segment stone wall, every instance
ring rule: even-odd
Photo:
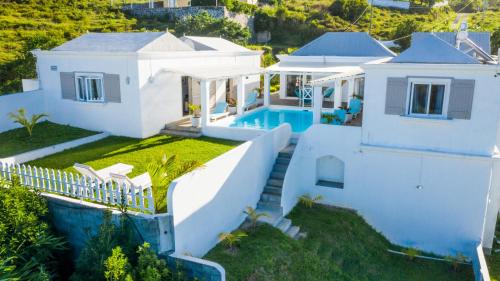
[[[183,272],[189,278],[194,280],[213,281],[226,281],[225,270],[220,264],[206,260],[189,256],[172,254],[167,256],[161,255],[161,258],[165,259],[169,267],[173,270],[178,270]]]
[[[135,16],[142,17],[162,17],[166,16],[169,20],[173,20],[182,19],[187,17],[196,15],[204,11],[208,12],[212,17],[219,19],[225,17],[228,11],[222,6],[215,7],[215,6],[204,7],[200,6],[187,7],[171,8],[155,7],[154,9],[150,9],[147,5],[127,5],[122,8],[125,12]]]
[[[52,194],[42,194],[47,198],[50,218],[58,232],[64,235],[73,250],[74,257],[76,258],[85,245],[90,236],[96,234],[104,218],[104,214],[109,208],[105,206],[56,195]],[[150,215],[132,212],[128,212],[128,217],[132,220],[138,240],[143,240],[151,244],[151,248],[157,252],[168,252],[173,250],[173,232],[171,228],[171,217],[167,214]],[[118,210],[112,210],[112,222],[119,223],[121,214]]]

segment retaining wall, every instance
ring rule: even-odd
[[[209,6],[210,7],[196,6],[190,7],[168,8],[157,7],[152,9],[145,5],[135,5],[133,6],[125,6],[121,9],[126,12],[139,17],[168,17],[169,20],[183,19],[189,16],[194,16],[204,11],[213,17],[219,19],[225,17],[227,12],[224,6],[213,7]]]
[[[0,132],[2,132],[21,127],[19,124],[13,122],[7,115],[12,112],[16,112],[18,109],[23,108],[27,111],[27,115],[30,116],[33,114],[45,113],[45,108],[43,96],[43,92],[39,90],[33,91],[20,93],[10,94],[0,96]]]
[[[109,208],[105,206],[47,193],[42,194],[47,198],[50,218],[58,231],[65,236],[71,246],[74,250],[73,255],[77,257],[89,238],[97,232],[104,219],[104,214]],[[153,250],[158,253],[168,252],[173,250],[173,232],[171,228],[171,217],[167,214],[150,215],[133,212],[127,212],[128,216],[133,222],[139,239],[150,243]],[[112,214],[112,221],[118,223],[120,220],[121,213],[117,210],[111,210]]]

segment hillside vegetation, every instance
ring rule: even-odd
[[[144,18],[134,18],[123,13],[120,8],[121,1],[115,1],[115,6],[111,8],[109,0],[47,0],[43,1],[29,0],[8,0],[1,5],[0,14],[0,94],[21,91],[21,78],[32,78],[36,77],[35,60],[29,51],[37,48],[49,49],[86,32],[108,32],[154,30],[164,30],[168,28],[179,35],[190,34],[220,36],[244,44],[249,35],[247,30],[227,20],[215,20],[202,16],[183,22],[173,23],[162,17]],[[218,0],[234,12],[250,14],[255,16],[255,30],[260,31],[271,31],[272,41],[266,47],[254,46],[252,48],[265,48],[267,56],[263,61],[270,63],[275,61],[274,55],[281,52],[287,53],[328,31],[368,31],[370,27],[370,9],[367,0],[260,0],[268,5],[258,7],[242,3],[236,0]],[[391,9],[373,8],[372,35],[378,39],[385,40],[400,38],[397,42],[404,47],[409,44],[409,35],[414,31],[451,31],[457,13],[450,8],[430,9],[424,6],[420,6],[410,12]],[[494,51],[500,47],[500,12],[493,10],[484,15],[480,13],[469,14],[468,19],[471,30],[484,30],[495,32],[492,41]],[[453,0],[455,9],[466,11],[471,8],[478,8],[464,0]],[[216,0],[193,0],[193,4],[213,5]]]

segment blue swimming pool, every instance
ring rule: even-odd
[[[313,115],[311,111],[289,110],[263,109],[245,115],[235,120],[230,126],[233,127],[252,128],[270,130],[284,123],[288,123],[291,125],[293,133],[301,133],[308,129],[313,124]]]

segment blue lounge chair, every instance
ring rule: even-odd
[[[353,118],[356,118],[357,116],[361,111],[361,100],[356,98],[352,99],[351,99],[349,103],[349,107],[348,112],[353,115]]]
[[[338,125],[342,125],[344,124],[346,120],[346,116],[347,112],[345,109],[335,109],[333,113],[337,118],[337,119],[333,121],[333,124]]]
[[[230,114],[227,111],[228,104],[225,102],[218,102],[210,115],[210,119],[213,120],[215,120],[226,117]]]
[[[246,110],[248,110],[250,107],[258,104],[257,97],[258,97],[258,93],[254,91],[255,92],[252,92],[247,95],[243,109]]]

